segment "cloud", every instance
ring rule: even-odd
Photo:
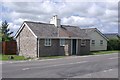
[[[96,21],[98,21],[94,18],[81,17],[77,16],[70,16],[72,17],[64,18],[63,19],[63,24],[65,24],[69,25],[69,24],[78,26],[83,27],[88,27],[96,25]]]
[[[104,7],[100,5],[98,7],[98,4],[94,3],[88,10],[88,15],[91,16],[98,17],[96,16],[101,16],[105,14],[105,10],[107,9],[104,8],[105,6]],[[104,3],[103,2],[103,4],[104,4]]]
[[[118,10],[118,2],[108,2],[107,4],[107,8],[111,10]]]
[[[43,1],[33,2],[27,2],[23,1],[19,2],[3,2],[2,6],[3,6],[2,16],[2,20],[8,20],[8,21],[10,24],[12,30],[18,30],[18,29],[22,23],[22,22],[27,20],[31,21],[35,21],[46,22],[48,23],[52,17],[52,16],[57,14],[61,20],[62,24],[74,25],[79,26],[83,28],[90,27],[94,27],[98,28],[103,32],[113,32],[117,31],[117,28],[114,26],[117,26],[118,20],[118,13],[117,7],[118,9],[117,1],[115,2],[108,2],[108,0],[107,0],[100,2],[93,1],[91,2],[79,2],[71,0],[73,2],[69,2],[66,0],[67,1],[60,0],[60,2],[56,0],[41,0]],[[114,31],[112,30],[113,26],[115,30]],[[12,27],[13,25],[13,29]]]
[[[11,35],[15,35],[18,29],[19,27],[20,29],[20,25],[16,25],[12,23],[8,23],[9,25],[9,27],[10,31],[15,32]]]
[[[2,25],[2,20],[0,20],[0,29]]]

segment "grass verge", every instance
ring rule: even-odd
[[[120,52],[116,50],[114,51],[97,51],[91,52],[92,55],[96,55],[103,54],[109,54],[116,53]]]
[[[25,60],[27,59],[23,56],[13,55],[4,55],[0,54],[0,60],[4,61],[11,60],[16,60],[14,61],[21,60]],[[8,58],[11,56],[15,57],[12,59]]]
[[[47,57],[40,57],[40,59],[52,59],[59,58],[63,58],[67,56],[49,56]]]
[[[22,60],[26,60],[28,59],[23,56],[13,55],[4,55],[0,54],[0,60],[5,61],[14,60],[12,61]],[[116,53],[120,52],[120,51],[94,51],[93,53],[92,51],[90,55],[94,55],[105,54],[109,54]],[[67,57],[65,56],[49,56],[47,57],[41,57],[38,59],[49,59],[62,58]],[[13,56],[15,58],[13,59],[9,59],[10,56]]]

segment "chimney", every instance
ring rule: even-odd
[[[56,27],[60,27],[61,24],[61,20],[57,18],[59,17],[56,15],[54,16],[53,17],[50,22],[50,24],[54,24],[55,26]]]

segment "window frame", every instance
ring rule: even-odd
[[[45,39],[44,45],[47,46],[51,46],[51,39],[47,38],[48,39]]]
[[[100,45],[102,45],[103,45],[104,41],[102,40],[100,40]],[[101,43],[102,43],[103,44],[101,44]]]
[[[86,46],[86,40],[85,39],[81,39],[81,46]]]
[[[91,44],[94,45],[95,45],[95,40],[91,40]]]
[[[60,46],[65,46],[65,40],[66,39],[60,39]],[[64,42],[62,42],[63,40]]]

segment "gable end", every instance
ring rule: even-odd
[[[36,39],[37,37],[35,34],[26,23],[23,23],[17,32],[14,37],[16,39],[19,35],[25,26],[29,29],[29,31],[33,34]]]
[[[108,38],[101,33],[98,29],[94,30],[99,34],[107,41],[108,41]]]

